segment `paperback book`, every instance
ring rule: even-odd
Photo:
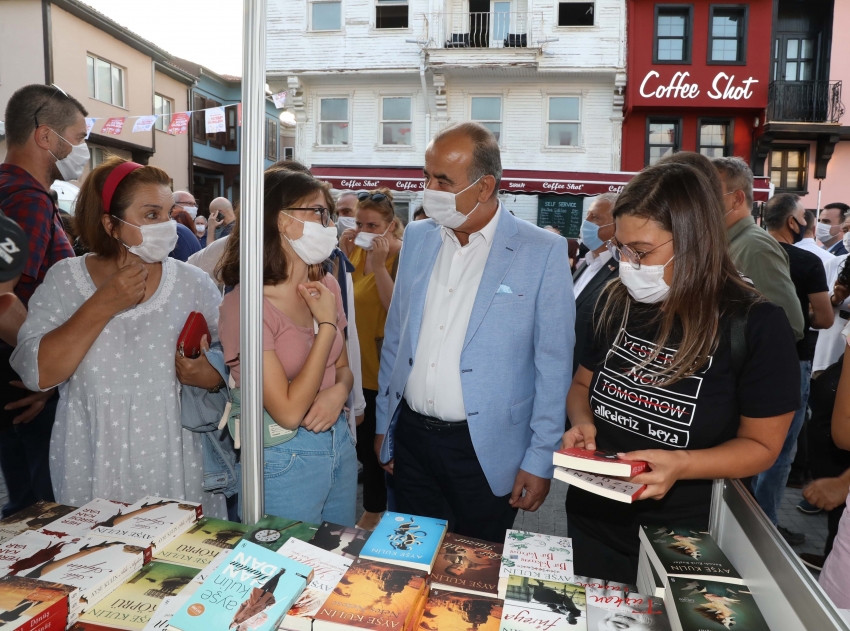
[[[114,516],[129,505],[124,503],[97,498],[83,506],[42,527],[40,531],[46,534],[63,537],[79,537],[88,535],[94,527]]]
[[[0,576],[16,575],[26,576],[28,572],[45,561],[52,558],[79,539],[70,537],[61,537],[45,534],[37,530],[28,530],[5,542],[0,545]]]
[[[243,535],[242,539],[276,552],[288,540],[293,537],[304,541],[310,541],[319,529],[318,525],[313,523],[293,520],[269,515],[265,515]]]
[[[478,631],[498,631],[501,622],[503,607],[503,602],[498,599],[475,594],[455,592],[432,588],[424,605],[424,609],[420,615],[417,628],[423,631],[467,631],[471,629]]]
[[[573,558],[572,541],[568,538],[516,530],[507,530],[499,574],[498,595],[501,599],[505,597],[509,575],[567,583],[573,578]]]
[[[605,476],[630,478],[641,473],[647,469],[647,463],[643,461],[631,461],[618,458],[616,452],[575,448],[556,451],[553,455],[553,464],[559,467],[592,473]]]
[[[731,629],[739,629],[743,631],[769,631],[769,627],[763,617],[749,589],[744,585],[731,585],[727,583],[698,579],[688,579],[671,576],[668,580],[669,587],[665,601],[673,631],[727,631]]]
[[[348,527],[328,522],[323,522],[310,541],[311,544],[333,553],[344,556],[352,560],[358,558],[371,533],[370,531],[354,527]]]
[[[165,597],[174,597],[192,580],[199,570],[175,564],[154,561],[145,566],[105,598],[94,604],[81,617],[81,621],[133,631],[141,631],[147,624]]]
[[[376,528],[372,533],[360,553],[361,558],[394,564],[430,572],[433,568],[437,553],[446,534],[447,524],[445,520],[403,514],[387,511]]]
[[[588,587],[586,591],[587,626],[589,630],[628,629],[635,628],[644,631],[672,631],[662,599],[631,592],[625,592],[615,589]]]
[[[69,622],[69,597],[77,590],[73,587],[51,582],[15,576],[7,576],[0,579],[0,631],[34,631],[47,623],[58,630],[64,630]]]
[[[607,590],[613,592],[624,592],[633,593],[641,591],[636,587],[638,586],[627,584],[575,575],[570,581],[571,583],[585,588],[585,590],[592,587],[598,589]]]
[[[26,531],[39,529],[76,510],[72,507],[48,502],[40,501],[35,504],[14,514],[0,521],[0,544]]]
[[[90,534],[128,542],[158,550],[191,527],[202,515],[201,504],[149,496],[129,506],[121,506],[117,512],[95,525]]]
[[[634,484],[623,479],[611,477],[570,469],[555,467],[554,474],[555,478],[591,493],[629,504],[635,501],[646,487],[646,485]]]
[[[639,535],[642,546],[661,579],[664,580],[671,576],[721,581],[732,584],[743,584],[742,578],[709,534],[689,528],[640,525]]]
[[[419,600],[426,588],[426,573],[415,569],[368,560],[360,558],[354,561],[332,593],[314,617],[313,631],[343,631],[351,626],[368,629],[372,631],[405,628],[416,613]]]
[[[656,571],[642,545],[639,553],[638,574],[638,592],[652,595],[659,598],[664,598],[666,587]]]
[[[155,559],[199,569],[203,569],[220,553],[224,550],[231,550],[249,529],[248,525],[206,517],[199,520],[186,531],[154,554]]]
[[[440,548],[431,573],[431,585],[435,588],[457,592],[475,594],[494,597],[498,597],[499,572],[502,560],[503,544],[484,541],[451,533],[447,533]]]
[[[583,587],[569,583],[543,580],[517,576],[511,576],[507,585],[500,629],[507,631],[564,631],[568,629],[579,631],[587,631],[585,592]]]
[[[313,577],[312,568],[288,558],[246,541],[241,541],[172,617],[169,628],[184,631],[273,631]]]
[[[290,538],[277,552],[312,568],[314,573],[312,580],[281,622],[280,628],[292,631],[309,631],[312,627],[312,619],[336,587],[352,563],[352,559],[347,558],[294,538]]]

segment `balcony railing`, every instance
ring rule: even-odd
[[[426,38],[430,48],[526,48],[538,46],[543,18],[542,13],[526,11],[513,11],[507,12],[494,11],[490,12],[462,12],[436,13],[425,16]]]
[[[769,98],[767,115],[768,121],[789,122],[838,123],[844,113],[845,109],[841,101],[842,81],[792,81],[776,80],[769,85]]]

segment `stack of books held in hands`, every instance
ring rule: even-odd
[[[645,461],[633,461],[620,459],[616,453],[599,450],[590,450],[574,448],[558,451],[553,454],[554,474],[555,478],[588,492],[603,496],[616,501],[631,503],[637,499],[645,488],[645,485],[636,484],[628,480],[648,469]]]
[[[655,594],[663,586],[665,602],[673,631],[727,631],[732,627],[752,631],[767,631],[768,627],[761,614],[750,591],[737,571],[709,533],[690,528],[642,525],[639,534],[641,542],[638,577],[639,590]]]

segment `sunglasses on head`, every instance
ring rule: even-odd
[[[357,197],[360,202],[370,199],[375,202],[381,202],[388,199],[386,195],[382,193],[370,193],[367,191],[362,191],[357,193]]]
[[[50,85],[55,89],[48,98],[43,101],[35,111],[33,115],[36,128],[38,128],[40,125],[37,118],[38,114],[58,93],[60,93],[67,98],[70,98],[67,93],[54,83]]]

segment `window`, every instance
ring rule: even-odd
[[[102,163],[109,155],[104,149],[94,146],[90,146],[90,170],[94,169]]]
[[[284,147],[283,148],[283,159],[286,160],[294,160],[294,147],[288,146]]]
[[[155,94],[154,99],[154,114],[158,116],[158,117],[155,123],[155,129],[162,131],[167,131],[171,123],[171,117],[174,108],[172,100],[158,94]]]
[[[376,19],[375,26],[379,29],[399,29],[408,28],[408,15],[409,9],[407,0],[377,0],[376,9]]]
[[[383,97],[382,102],[381,131],[382,138],[381,145],[405,145],[410,146],[412,142],[412,116],[411,112],[412,106],[410,97]]]
[[[568,146],[579,146],[580,119],[580,97],[548,97],[547,146],[551,147]]]
[[[745,63],[746,7],[711,7],[710,27],[708,52],[709,56],[708,61],[716,63]]]
[[[341,8],[342,3],[339,1],[321,1],[313,0],[311,4],[311,31],[322,31],[341,30]]]
[[[120,107],[124,107],[124,69],[95,57],[88,55],[87,60],[88,88],[90,97]]]
[[[558,26],[594,26],[594,16],[595,2],[558,2]]]
[[[680,141],[681,129],[681,119],[651,119],[647,118],[647,127],[646,164],[649,165],[655,164],[659,159],[663,157],[679,151],[681,147]]]
[[[348,98],[321,98],[320,102],[319,125],[319,145],[349,145]]]
[[[706,119],[701,119],[698,126],[699,130],[698,144],[699,148],[699,153],[709,158],[732,156],[732,140],[733,138],[731,121],[727,119],[718,120]]]
[[[654,55],[653,63],[678,62],[690,63],[691,59],[690,41],[691,29],[691,7],[656,5]]]
[[[237,106],[230,106],[225,109],[226,126],[225,149],[228,151],[234,151],[238,149],[237,140]]]
[[[502,119],[502,97],[472,97],[471,102],[471,120],[481,123],[485,127],[492,131],[498,142],[500,142]]]
[[[777,190],[800,192],[806,192],[807,158],[807,147],[774,147],[770,155],[770,178]]]
[[[194,112],[191,116],[193,129],[193,140],[203,144],[207,144],[207,138],[205,130],[205,120],[203,110],[206,106],[206,99],[203,95],[195,93],[193,96],[193,106],[192,108]]]
[[[278,148],[278,124],[274,119],[268,118],[266,120],[266,158],[273,161],[277,161],[278,157],[277,146]]]

